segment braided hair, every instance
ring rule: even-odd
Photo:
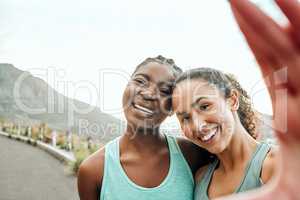
[[[149,63],[153,62],[161,64],[168,66],[169,66],[172,71],[175,78],[176,78],[182,73],[182,69],[176,65],[173,59],[169,59],[164,57],[160,55],[156,56],[158,57],[150,57],[146,58],[143,62],[138,65],[134,71],[133,74],[140,68],[143,66],[147,65]]]
[[[176,84],[177,84],[187,79],[202,79],[215,86],[224,94],[225,98],[229,98],[233,89],[236,89],[239,93],[239,107],[237,112],[240,120],[243,126],[251,136],[255,139],[257,138],[256,125],[257,117],[252,105],[251,100],[247,92],[242,88],[240,84],[235,77],[231,74],[226,74],[218,70],[210,68],[199,68],[195,69],[189,70],[180,75],[176,80]]]

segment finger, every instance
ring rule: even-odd
[[[255,56],[264,57],[270,57],[276,53],[270,44],[265,40],[258,34],[253,29],[245,20],[233,6],[232,9],[232,10],[238,24],[241,30],[245,37],[246,41],[247,41],[249,46],[253,52]],[[279,68],[281,66],[275,66]],[[263,75],[267,75],[269,74],[265,74]]]
[[[299,0],[276,0],[276,2],[279,7],[283,12],[289,20],[292,25],[297,29],[299,30],[300,28],[300,4]]]
[[[248,1],[244,0],[232,0],[231,6],[237,19],[244,22],[242,27],[248,27],[247,31],[246,29],[242,30],[246,38],[249,38],[250,35],[254,38],[251,43],[257,46],[261,46],[260,51],[262,56],[258,55],[253,51],[255,55],[258,62],[261,64],[263,74],[265,67],[262,67],[267,61],[267,66],[271,67],[277,71],[279,71],[284,67],[288,67],[288,73],[287,77],[288,83],[286,84],[291,94],[297,93],[300,89],[298,86],[300,85],[300,78],[299,80],[300,68],[299,69],[300,58],[298,54],[297,56],[298,51],[294,48],[293,43],[288,34],[287,31],[277,25],[274,21],[264,14],[254,5]],[[269,31],[268,28],[263,28],[266,30],[259,30],[263,23],[266,27],[268,24],[273,24],[273,27]],[[247,7],[248,9],[253,11],[250,18]],[[282,35],[278,38],[275,33]],[[262,48],[263,46],[269,46],[269,48]],[[252,35],[258,35],[255,37]],[[247,40],[249,44],[249,39]],[[272,27],[272,25],[268,26]]]
[[[235,17],[241,30],[243,33],[248,44],[250,48],[254,54],[255,58],[258,63],[266,84],[272,100],[276,100],[272,97],[276,96],[274,94],[274,81],[272,77],[275,71],[273,67],[271,67],[277,65],[279,69],[280,64],[275,60],[274,56],[272,56],[273,49],[272,48],[266,41],[261,38],[261,36],[257,35],[254,31],[245,21],[233,7],[232,9]]]
[[[300,40],[299,36],[300,32],[299,32],[300,30],[294,30],[294,29],[291,24],[289,24],[284,28],[287,33],[287,35],[288,33],[291,39],[294,43],[299,52],[300,52]]]
[[[295,0],[288,0],[290,1],[284,0],[277,0],[276,2],[280,8],[289,20],[290,22],[289,26],[286,29],[289,34],[293,40],[297,47],[300,52],[300,5],[299,1]]]
[[[231,4],[237,11],[245,20],[252,28],[254,30],[276,50],[278,56],[285,60],[290,60],[291,58],[296,56],[295,49],[294,45],[290,39],[288,34],[277,24],[268,16],[263,13],[256,5],[247,0],[230,0]]]

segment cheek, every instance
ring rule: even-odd
[[[226,133],[228,135],[232,135],[235,129],[235,124],[234,119],[231,112],[226,112],[228,113],[224,113],[222,120],[222,130],[223,128],[222,132]]]
[[[190,126],[186,125],[181,124],[181,126],[183,133],[187,138],[192,139],[192,132],[189,127]]]
[[[128,101],[130,94],[129,96],[129,92],[127,88],[126,88],[123,94],[122,100],[123,108],[125,111],[128,106],[129,104],[129,101]]]
[[[128,85],[124,91],[123,96],[122,102],[123,104],[123,108],[125,109],[129,106],[130,106],[134,96],[136,92],[136,89],[134,87],[129,84]]]
[[[165,114],[169,114],[169,113],[172,109],[172,104],[171,97],[165,97],[161,99],[160,102],[160,107],[159,109]]]

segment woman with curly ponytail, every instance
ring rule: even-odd
[[[237,193],[256,188],[269,181],[273,173],[274,164],[274,156],[270,146],[267,144],[256,141],[257,136],[256,125],[256,114],[252,107],[251,99],[233,75],[224,73],[218,70],[207,68],[199,68],[183,72],[176,80],[176,85],[173,92],[172,99],[173,110],[176,114],[184,134],[188,138],[197,145],[205,149],[216,156],[215,161],[199,169],[195,177],[196,180],[195,199],[206,200],[233,193]]]

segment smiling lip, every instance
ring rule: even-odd
[[[153,115],[154,113],[154,111],[141,105],[140,105],[133,103],[133,107],[139,111],[148,115]]]
[[[198,136],[198,137],[201,141],[205,143],[209,143],[211,140],[212,142],[212,140],[217,133],[218,131],[218,127],[217,127],[213,129],[208,133],[207,134]]]

